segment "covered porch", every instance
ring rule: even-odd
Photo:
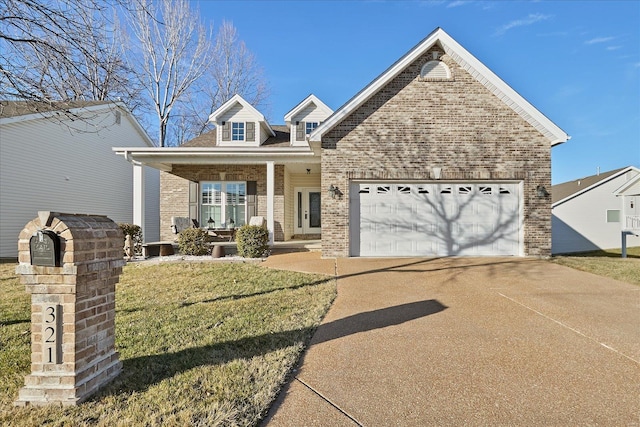
[[[151,167],[161,171],[160,184],[160,239],[170,241],[176,237],[171,228],[171,217],[188,217],[204,228],[214,223],[216,227],[239,227],[248,223],[251,216],[264,216],[271,243],[289,241],[295,237],[300,239],[319,238],[321,231],[320,206],[321,202],[320,155],[305,147],[290,147],[274,149],[244,150],[236,148],[232,151],[216,148],[175,147],[142,149],[114,148],[115,152],[126,157],[133,166],[134,208],[133,216],[135,224],[144,226],[144,167]]]

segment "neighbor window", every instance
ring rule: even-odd
[[[318,122],[305,122],[305,126],[306,132],[305,130],[306,135],[308,135],[312,133],[317,127],[318,126]]]
[[[246,223],[246,182],[203,182],[201,185],[201,226],[206,227],[209,225],[209,218],[215,222],[211,225],[216,228],[233,226],[240,227]]]
[[[243,122],[233,122],[232,125],[232,141],[244,141],[245,139],[245,123]]]
[[[620,210],[607,210],[606,213],[606,222],[609,223],[619,223],[620,221]]]

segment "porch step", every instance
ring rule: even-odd
[[[318,234],[296,234],[294,235],[293,235],[291,240],[320,240],[322,235]]]

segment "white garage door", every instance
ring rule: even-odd
[[[520,255],[520,183],[417,183],[361,182],[351,184],[350,201],[350,250],[352,256],[463,256]]]

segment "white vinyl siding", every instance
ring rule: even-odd
[[[583,193],[552,208],[552,253],[556,254],[589,251],[603,249],[620,248],[621,242],[621,222],[607,222],[607,211],[621,210],[622,206],[621,197],[616,197],[613,193],[627,181],[626,173],[603,183]],[[634,236],[627,236],[627,247],[640,246],[640,237]]]
[[[218,119],[228,125],[229,139],[223,139],[223,126],[218,126],[217,140],[219,145],[242,146],[258,146],[264,142],[270,136],[268,130],[262,127],[257,116],[252,112],[245,108],[239,102],[230,108]],[[234,140],[233,123],[238,124],[242,123],[243,130],[241,138]],[[238,136],[237,132],[235,135]]]
[[[114,112],[108,110],[103,113],[89,113],[97,124],[95,129],[89,128],[87,132],[76,132],[63,125],[40,118],[0,125],[1,142],[0,151],[0,258],[13,258],[17,256],[17,241],[19,233],[27,223],[36,217],[38,211],[48,211],[105,215],[117,222],[132,222],[133,197],[132,164],[112,151],[113,146],[146,146],[143,139],[128,119],[123,116],[120,125],[110,125],[116,122]],[[145,167],[146,209],[144,237],[146,241],[159,239],[159,171]],[[74,126],[78,126],[79,120],[75,120]]]
[[[315,104],[311,104],[303,109],[292,118],[292,124],[291,135],[293,145],[308,145],[306,138],[300,139],[296,138],[297,134],[302,133],[302,135],[308,135],[306,123],[317,123],[319,124],[327,118],[327,116],[325,112],[315,106]]]

